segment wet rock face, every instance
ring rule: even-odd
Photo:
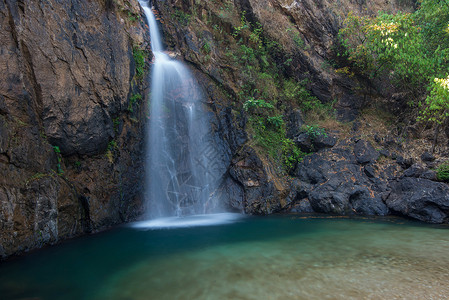
[[[355,144],[354,149],[354,154],[356,159],[359,164],[367,164],[375,162],[379,157],[379,152],[374,149],[372,145],[368,142],[363,140],[360,140]]]
[[[86,232],[96,230],[134,218],[140,211],[143,170],[143,148],[144,106],[136,107],[132,116],[127,111],[130,94],[140,92],[138,82],[131,83],[135,72],[132,50],[133,42],[138,43],[148,39],[142,23],[136,22],[131,26],[120,14],[119,6],[126,5],[123,1],[92,1],[82,0],[60,1],[21,1],[0,0],[0,251],[0,256],[7,256]],[[129,4],[136,14],[140,13],[137,1],[132,0]],[[107,158],[105,150],[113,139],[113,145]]]
[[[208,141],[212,151],[206,151],[203,155],[215,154],[211,158],[213,161],[212,168],[216,170],[215,174],[218,181],[218,188],[214,194],[221,207],[231,211],[244,212],[245,195],[244,190],[239,182],[235,180],[231,174],[230,168],[233,156],[248,140],[246,131],[244,129],[244,118],[235,116],[231,108],[229,95],[225,94],[221,88],[204,73],[194,68],[190,69],[201,88],[205,99],[204,110],[203,114],[209,114],[211,130],[211,139]]]
[[[281,210],[289,204],[291,199],[287,197],[289,193],[287,183],[277,176],[266,162],[263,162],[262,157],[256,153],[254,149],[248,146],[243,146],[235,157],[233,158],[229,173],[233,180],[240,185],[243,190],[242,204],[236,205],[244,208],[245,213],[252,214],[268,214],[277,212]]]

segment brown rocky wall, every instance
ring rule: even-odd
[[[148,48],[145,42],[149,40],[137,1],[90,1],[86,0],[54,1],[1,0],[0,5],[0,257],[14,254],[86,232],[98,230],[136,217],[141,211],[141,190],[143,174],[143,131],[145,120],[145,85],[134,76],[136,64],[133,58],[133,46]],[[144,97],[141,103],[130,103],[130,96],[140,92]]]

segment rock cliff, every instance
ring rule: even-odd
[[[135,46],[145,50],[148,39],[137,1],[13,1],[5,0],[0,2],[0,179],[0,257],[41,246],[65,238],[96,230],[131,219],[140,213],[141,189],[144,116],[145,103],[134,103],[132,95],[144,93],[145,87],[136,75]]]

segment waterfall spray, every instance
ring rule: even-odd
[[[165,217],[179,217],[217,212],[221,210],[214,199],[213,195],[217,187],[218,178],[214,166],[217,154],[213,146],[210,142],[211,138],[209,117],[203,105],[203,97],[195,79],[186,67],[180,62],[170,58],[164,51],[156,19],[148,2],[141,1],[140,3],[144,10],[149,24],[152,50],[155,58],[152,70],[150,114],[150,119],[147,132],[146,188],[147,215],[151,219]]]

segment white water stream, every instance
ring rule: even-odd
[[[147,189],[146,193],[147,215],[149,219],[173,217],[182,217],[222,212],[214,196],[219,178],[214,173],[217,154],[211,142],[210,124],[208,115],[203,105],[203,96],[194,77],[182,63],[171,58],[164,52],[163,45],[156,18],[149,3],[145,1],[139,1],[145,12],[149,24],[151,40],[151,46],[154,57],[151,80],[151,91],[150,120],[148,125],[146,175]]]

